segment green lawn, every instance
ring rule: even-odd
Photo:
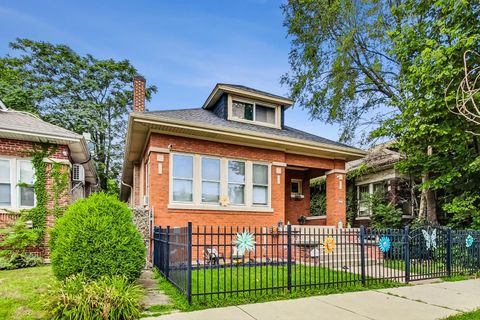
[[[186,311],[208,308],[259,302],[294,298],[317,295],[366,290],[398,286],[402,285],[392,281],[370,281],[367,286],[362,286],[360,276],[346,271],[336,271],[321,267],[292,265],[292,284],[304,285],[294,288],[291,294],[286,288],[266,289],[266,287],[287,286],[287,266],[264,266],[255,268],[249,267],[233,267],[193,270],[192,275],[192,305],[189,306],[184,295],[177,290],[162,275],[157,275],[160,289],[172,298],[172,304],[168,309]],[[251,290],[248,292],[231,292],[243,289]],[[207,295],[194,296],[197,293],[207,293]],[[312,285],[320,281],[321,285]],[[218,294],[219,291],[226,292]]]
[[[37,267],[14,270],[0,271],[0,319],[39,319],[46,316],[43,309],[44,300],[42,297],[48,289],[49,285],[54,279],[50,266]]]
[[[470,312],[460,314],[452,316],[445,318],[445,320],[480,320],[480,309],[478,309],[478,310]]]
[[[435,261],[423,260],[425,261],[412,261],[410,264],[410,273],[421,273],[430,272],[434,273],[436,272],[441,273],[445,268],[445,264],[441,262]],[[401,270],[405,270],[405,260],[388,260],[384,260],[384,265],[389,268]]]
[[[206,297],[211,298],[222,298],[230,292],[239,290],[244,291],[250,291],[245,293],[231,293],[234,295],[252,295],[256,292],[261,294],[266,293],[274,293],[286,291],[288,280],[287,266],[283,265],[279,266],[235,267],[218,268],[194,270],[192,273],[192,294],[200,293],[215,294]],[[343,271],[337,271],[318,266],[292,265],[292,286],[302,286],[306,288],[314,288],[314,284],[321,283],[323,288],[328,287],[330,283],[333,286],[343,286],[361,282],[361,276],[356,274]]]

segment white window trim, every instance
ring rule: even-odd
[[[200,159],[200,200],[202,204],[211,205],[215,205],[215,203],[211,202],[205,202],[202,200],[203,188],[203,182],[212,182],[219,183],[220,187],[219,188],[219,198],[221,198],[223,192],[222,189],[222,162],[221,158],[213,156],[207,156],[209,155],[202,156],[201,154]],[[203,169],[202,164],[202,158],[209,159],[219,160],[219,165],[220,163],[219,170],[219,176],[220,176],[218,181],[214,180],[203,179],[202,173]]]
[[[361,217],[364,218],[368,218],[372,215],[372,211],[371,208],[367,208],[368,213],[366,214],[360,215],[360,192],[360,188],[367,185],[369,190],[368,192],[371,196],[373,193],[373,184],[377,182],[373,182],[371,183],[364,183],[358,184],[356,185],[357,189],[357,218]]]
[[[290,184],[291,197],[294,197],[303,195],[303,180],[301,179],[291,179]],[[291,190],[291,186],[294,182],[295,183],[298,185],[298,190],[300,190],[296,193],[292,192]]]
[[[254,100],[237,96],[228,95],[228,115],[227,119],[229,120],[246,123],[281,129],[281,106],[257,100]],[[253,120],[242,119],[233,116],[233,100],[245,103],[253,104],[254,107],[253,112]],[[263,106],[268,107],[275,109],[275,124],[272,124],[255,120],[256,115],[255,108],[257,103]]]
[[[224,157],[219,157],[206,155],[175,152],[170,153],[169,170],[169,203],[167,207],[171,209],[210,210],[223,211],[241,211],[264,212],[274,212],[271,207],[272,199],[271,163],[266,162]],[[216,159],[220,159],[220,198],[223,196],[228,196],[228,161],[240,161],[245,162],[245,204],[230,204],[226,206],[221,206],[220,203],[208,203],[202,202],[202,188],[201,161],[202,157]],[[178,155],[193,156],[193,202],[187,202],[173,201],[173,155]],[[257,204],[253,205],[252,201],[253,195],[253,180],[252,176],[253,170],[253,164],[268,165],[268,203],[264,205]]]
[[[0,209],[18,210],[25,209],[29,209],[34,208],[37,204],[37,198],[34,192],[34,206],[20,206],[20,186],[18,186],[19,181],[18,180],[20,176],[20,167],[19,162],[31,162],[31,158],[21,158],[5,156],[1,155],[0,160],[6,160],[10,162],[10,195],[11,197],[10,206],[1,206],[0,204]]]
[[[251,184],[252,191],[251,189],[252,201],[252,206],[257,207],[263,207],[268,206],[271,202],[270,194],[272,193],[270,192],[271,186],[271,168],[269,164],[256,162],[252,162],[251,166],[252,170],[252,176],[251,174],[252,179]],[[260,183],[255,184],[253,181],[253,166],[256,165],[260,165],[267,166],[267,184],[258,184]],[[257,204],[253,203],[253,187],[256,186],[267,187],[267,203],[265,204]]]
[[[169,195],[170,203],[188,204],[195,203],[197,202],[195,196],[196,198],[196,191],[195,193],[196,185],[196,181],[198,182],[195,175],[196,173],[197,160],[195,155],[186,153],[171,153],[170,156],[170,167],[169,172],[170,172],[169,176],[170,182],[169,191]],[[192,167],[193,172],[192,179],[191,178],[192,184],[192,201],[174,201],[173,198],[173,179],[174,181],[173,172],[173,159],[175,155],[184,156],[189,156],[193,158],[192,162],[193,168]],[[180,180],[189,180],[191,179],[181,178],[177,178]]]

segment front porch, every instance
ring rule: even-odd
[[[292,224],[321,225],[342,227],[346,226],[346,201],[345,170],[341,169],[326,169],[310,166],[301,166],[288,164],[285,168],[285,222]],[[310,180],[319,177],[325,177],[326,181],[326,209],[322,212],[311,212],[310,205]]]

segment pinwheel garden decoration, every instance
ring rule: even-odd
[[[389,251],[391,247],[391,242],[390,238],[386,236],[382,236],[379,241],[378,244],[378,246],[383,253],[385,253]]]
[[[474,238],[470,235],[468,235],[465,240],[466,246],[468,248],[472,246],[474,241]]]
[[[245,231],[241,233],[237,233],[236,238],[234,241],[235,246],[236,245],[238,252],[242,255],[244,255],[246,251],[253,251],[255,247],[255,245],[254,234],[251,233],[247,231]]]
[[[336,245],[335,241],[333,237],[327,237],[324,242],[324,249],[326,253],[333,253],[334,249],[335,249]]]

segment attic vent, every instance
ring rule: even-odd
[[[72,180],[74,181],[81,182],[83,183],[85,179],[84,169],[82,165],[78,164],[73,164],[72,169]]]

